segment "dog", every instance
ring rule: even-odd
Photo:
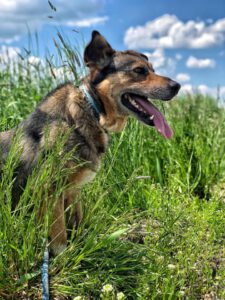
[[[119,132],[123,129],[130,115],[146,125],[155,127],[158,132],[168,139],[172,137],[173,132],[162,113],[152,103],[149,99],[170,100],[177,95],[180,88],[180,84],[168,78],[156,74],[152,65],[144,54],[132,50],[120,51],[115,51],[104,37],[97,31],[93,31],[91,40],[84,50],[84,61],[90,73],[81,80],[80,86],[76,86],[69,82],[59,86],[45,97],[37,106],[33,113],[16,128],[0,133],[0,149],[2,156],[0,167],[0,173],[11,147],[14,135],[18,129],[22,132],[19,143],[21,151],[20,161],[16,171],[12,194],[12,199],[14,203],[18,202],[29,176],[36,165],[38,157],[43,150],[45,142],[44,130],[48,127],[49,137],[48,143],[52,145],[56,142],[58,131],[71,130],[64,148],[65,153],[74,148],[77,159],[86,163],[74,168],[74,172],[68,176],[69,187],[56,202],[53,208],[53,219],[50,228],[50,249],[55,256],[64,250],[67,244],[66,219],[64,211],[69,207],[74,208],[70,222],[72,227],[79,224],[83,217],[82,207],[79,201],[73,206],[79,190],[82,186],[93,179],[100,165],[101,160],[108,147],[109,132]],[[68,168],[76,166],[77,160],[68,164]]]

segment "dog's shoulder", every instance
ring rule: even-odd
[[[71,82],[67,82],[59,85],[47,94],[38,104],[36,109],[40,109],[43,111],[48,112],[51,114],[53,114],[61,109],[66,106],[67,103],[72,96],[74,100],[75,99],[78,99],[80,94],[78,87],[77,87]]]
[[[38,104],[32,113],[28,117],[27,119],[22,122],[20,126],[29,137],[31,137],[34,142],[38,142],[43,132],[44,127],[48,126],[49,128],[53,127],[55,128],[55,124],[59,122],[59,128],[62,123],[69,123],[68,119],[70,119],[68,114],[67,107],[71,97],[76,100],[79,94],[79,90],[71,82],[67,82],[59,85],[47,94]]]
[[[40,105],[45,102],[49,100],[50,97],[57,97],[64,96],[69,92],[78,90],[77,89],[77,88],[72,82],[68,81],[69,82],[62,83],[58,85],[44,96],[42,100],[39,102],[39,106]]]

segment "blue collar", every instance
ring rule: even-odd
[[[79,88],[82,92],[85,97],[85,98],[90,105],[93,110],[94,113],[97,119],[100,120],[100,115],[103,111],[103,110],[100,103],[94,99],[92,95],[90,93],[87,88],[84,84],[81,84],[79,87]]]

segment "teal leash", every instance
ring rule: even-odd
[[[41,270],[42,280],[42,300],[49,300],[49,253],[48,248],[47,246],[44,252],[44,258]]]

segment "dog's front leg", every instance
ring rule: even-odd
[[[72,229],[80,224],[83,218],[83,211],[81,202],[79,200],[80,194],[80,190],[78,189],[71,189],[73,190],[68,190],[64,192],[65,202],[66,217],[66,221],[68,228]]]
[[[63,251],[66,248],[67,244],[67,237],[64,212],[65,207],[64,202],[64,198],[63,196],[58,199],[53,208],[52,219],[52,223],[50,227],[50,234],[49,232],[51,242],[50,243],[50,249],[53,254],[53,255],[57,255]]]

